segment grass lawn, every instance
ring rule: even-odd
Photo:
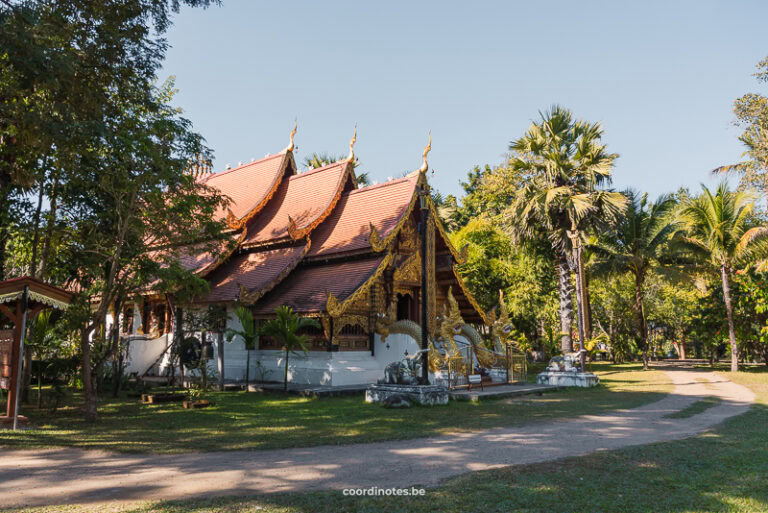
[[[176,453],[193,451],[252,450],[403,439],[494,427],[515,425],[561,417],[568,417],[642,405],[657,400],[672,388],[665,374],[659,371],[642,371],[639,365],[594,364],[593,368],[601,377],[601,386],[587,390],[558,391],[542,395],[484,401],[479,403],[451,402],[448,406],[428,408],[390,409],[364,403],[362,396],[335,397],[314,399],[271,393],[224,392],[210,394],[216,406],[199,410],[184,410],[179,402],[144,406],[135,399],[105,400],[100,409],[101,420],[93,426],[84,422],[77,403],[52,414],[29,409],[25,412],[39,429],[22,432],[0,431],[0,446],[20,448],[39,448],[55,446],[70,446],[128,452]]]
[[[768,512],[768,373],[761,369],[735,374],[723,373],[726,377],[751,388],[757,393],[759,402],[748,413],[731,419],[715,430],[689,439],[605,452],[543,464],[537,464],[473,473],[446,481],[436,488],[427,490],[424,498],[346,498],[339,492],[326,492],[186,501],[174,501],[126,505],[99,505],[97,510],[137,513],[194,513],[373,512],[604,512]],[[82,506],[38,508],[29,511],[38,513],[95,511],[94,505]]]

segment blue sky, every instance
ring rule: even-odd
[[[714,167],[739,160],[742,151],[733,122],[732,101],[741,94],[768,90],[752,77],[757,62],[768,55],[768,1],[661,1],[417,2],[413,1],[353,2],[224,0],[222,8],[183,9],[168,34],[170,49],[163,74],[176,76],[177,102],[214,149],[216,170],[282,150],[295,118],[299,120],[297,160],[314,151],[346,154],[355,123],[358,127],[357,157],[375,180],[381,181],[418,168],[429,129],[432,133],[432,184],[444,193],[459,193],[458,183],[475,164],[500,164],[511,140],[522,135],[537,113],[554,103],[563,104],[585,119],[602,122],[610,151],[619,153],[614,184],[617,188],[633,187],[655,195],[681,186],[698,187],[699,182],[716,183],[707,173]]]

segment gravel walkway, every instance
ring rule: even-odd
[[[712,427],[730,417],[746,412],[754,400],[752,391],[712,373],[681,370],[665,370],[675,385],[674,392],[657,402],[635,409],[519,427],[490,429],[485,431],[430,438],[355,445],[331,446],[252,452],[224,452],[177,455],[128,455],[73,449],[60,449],[37,451],[0,449],[0,496],[3,507],[156,499],[175,499],[217,495],[237,495],[378,486],[382,488],[436,485],[441,479],[468,472],[511,465],[545,461],[603,450],[688,437]],[[663,418],[668,414],[682,409],[704,396],[720,396],[721,403],[693,417],[678,419]]]

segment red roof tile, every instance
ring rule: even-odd
[[[251,293],[265,293],[278,282],[281,276],[290,271],[299,263],[307,248],[302,245],[237,255],[231,258],[208,277],[212,289],[199,301],[203,302],[232,301],[239,296],[241,283]]]
[[[216,219],[222,219],[227,217],[227,208],[231,209],[235,217],[239,220],[243,218],[270,196],[281,181],[286,164],[290,158],[288,152],[283,152],[222,172],[210,175],[204,180],[204,184],[217,188],[225,195],[231,199],[230,206],[217,210]]]
[[[344,187],[349,179],[350,163],[342,161],[312,171],[292,176],[287,180],[283,180],[274,196],[263,211],[248,225],[248,234],[244,242],[244,246],[261,244],[289,237],[289,216],[296,224],[296,228],[300,231],[310,229],[325,218],[332,210],[339,198]]]
[[[369,248],[370,223],[375,227],[380,237],[386,237],[404,214],[414,194],[418,178],[418,173],[413,173],[404,178],[344,193],[334,211],[312,234],[313,244],[308,256],[322,256],[342,252]]]
[[[347,298],[369,278],[376,270],[384,257],[376,257],[363,260],[336,263],[314,266],[301,267],[295,270],[281,283],[257,303],[254,313],[261,315],[273,314],[276,308],[283,305],[291,306],[296,312],[303,313],[321,312],[325,311],[328,291],[332,293],[341,301]]]

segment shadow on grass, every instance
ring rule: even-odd
[[[610,410],[634,408],[660,399],[671,389],[663,374],[628,373],[625,379],[607,379],[597,388],[554,392],[522,402],[484,401],[478,403],[456,402],[437,408],[385,409],[377,405],[365,404],[360,396],[330,397],[316,399],[268,394],[237,392],[210,393],[216,406],[200,410],[185,410],[178,404],[141,405],[136,399],[106,399],[101,405],[99,423],[89,424],[82,419],[80,395],[75,395],[73,403],[55,414],[30,410],[31,423],[41,428],[19,433],[0,431],[0,446],[27,448],[66,446],[134,453],[138,452],[171,453],[237,450],[253,450],[404,439],[437,435],[455,431],[479,430],[603,412]]]
[[[444,481],[438,487],[426,489],[425,497],[346,497],[339,491],[196,499],[184,501],[163,501],[125,509],[129,513],[190,512],[198,513],[251,512],[380,512],[528,512],[539,511],[578,512],[582,511],[631,512],[747,511],[756,513],[768,511],[768,488],[765,477],[768,473],[768,439],[765,435],[765,427],[768,423],[768,408],[763,404],[755,406],[746,414],[733,418],[714,431],[684,440],[647,445],[559,460],[473,473]],[[223,495],[238,493],[235,489],[219,491]]]

